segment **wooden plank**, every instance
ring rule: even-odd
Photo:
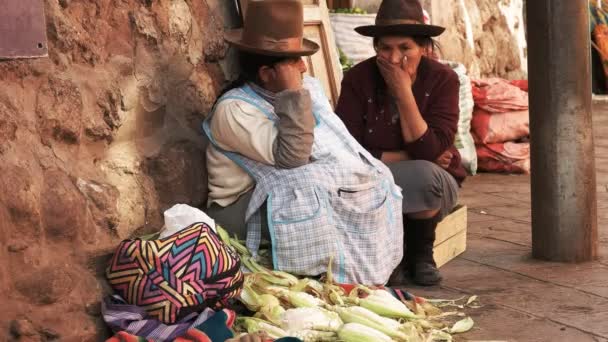
[[[336,105],[340,92],[342,73],[338,53],[333,32],[329,18],[328,8],[325,0],[317,0],[315,5],[309,5],[304,7],[305,37],[314,41],[321,47],[319,52],[309,58],[305,59],[309,70],[309,74],[319,79],[324,87],[326,95],[334,107]]]
[[[438,245],[434,247],[434,258],[438,268],[444,265],[466,250],[467,232],[466,230],[461,230],[460,232]]]
[[[466,250],[467,228],[467,206],[458,205],[451,214],[444,218],[437,227],[436,232],[436,239],[434,245],[434,257],[438,267],[442,266]]]
[[[25,58],[46,57],[48,53],[45,18],[43,4],[41,0],[0,0],[0,59]]]
[[[467,206],[458,205],[451,214],[444,218],[438,225],[436,229],[435,247],[463,230],[466,230],[467,226]]]

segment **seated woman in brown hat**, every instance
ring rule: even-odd
[[[433,259],[433,247],[436,225],[453,209],[457,202],[459,186],[466,176],[459,153],[453,145],[457,128],[459,109],[459,81],[457,75],[448,67],[427,56],[427,52],[434,49],[434,41],[430,38],[441,34],[445,28],[423,24],[423,10],[418,0],[384,0],[378,12],[375,25],[356,27],[356,31],[363,35],[373,37],[376,56],[358,64],[345,75],[336,111],[354,137],[373,155],[388,165],[398,185],[402,187],[404,196],[403,207],[405,231],[405,257],[400,267],[393,275],[391,282],[401,284],[408,271],[414,282],[423,285],[433,285],[439,283],[442,278]]]
[[[219,98],[214,108],[205,121],[204,128],[211,143],[207,152],[207,166],[209,177],[209,214],[228,230],[246,238],[249,249],[255,255],[259,248],[262,235],[266,230],[271,242],[273,268],[297,274],[314,276],[325,272],[331,261],[336,280],[344,283],[385,284],[403,256],[402,197],[389,169],[361,146],[350,134],[342,122],[334,113],[320,83],[311,77],[303,77],[306,67],[301,57],[315,53],[319,47],[313,42],[303,38],[303,4],[298,0],[249,0],[243,29],[226,33],[225,39],[241,51],[241,79]]]

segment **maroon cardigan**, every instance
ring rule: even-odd
[[[423,57],[418,68],[416,80],[412,87],[414,96],[420,112],[429,129],[416,141],[406,144],[403,139],[400,126],[400,118],[395,102],[388,93],[386,85],[376,65],[376,56],[360,63],[347,72],[343,80],[341,94],[335,111],[358,142],[378,159],[384,151],[405,150],[412,159],[434,161],[448,149],[454,156],[447,171],[460,183],[465,179],[466,175],[459,152],[454,146],[454,141],[457,130],[459,114],[459,80],[456,73],[448,67],[434,60]]]

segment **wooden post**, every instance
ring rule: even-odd
[[[593,260],[597,255],[597,222],[596,183],[592,119],[589,14],[588,0],[527,0],[530,104],[532,216],[532,242],[533,256],[540,259],[569,262],[579,262]]]

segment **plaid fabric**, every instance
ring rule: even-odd
[[[215,311],[209,308],[205,309],[202,313],[192,313],[174,324],[168,325],[148,316],[147,312],[142,308],[134,305],[128,304],[119,296],[105,298],[102,302],[102,315],[105,322],[116,335],[108,341],[147,341],[149,340],[158,342],[169,341],[173,341],[179,337],[188,336],[188,331],[192,329],[202,330],[208,332],[212,330],[208,325],[215,322],[209,321],[211,317],[215,315]],[[230,310],[224,309],[226,317],[224,326],[231,327],[236,316],[234,312]]]
[[[330,261],[333,257],[333,271],[339,283],[384,284],[403,256],[402,196],[399,188],[394,183],[391,173],[384,164],[371,156],[350,134],[340,119],[334,113],[317,80],[306,76],[304,86],[310,91],[317,125],[315,129],[311,163],[295,169],[280,169],[257,162],[236,153],[226,151],[222,152],[249,173],[256,180],[256,186],[246,214],[248,227],[247,246],[254,254],[258,250],[261,238],[261,226],[260,207],[266,203],[268,224],[271,236],[274,268],[296,274],[313,276],[325,272]],[[272,120],[278,120],[272,105],[255,93],[248,85],[227,92],[218,102],[230,99],[245,101],[257,107]],[[212,143],[218,149],[209,127],[213,111],[204,124],[204,128]]]

